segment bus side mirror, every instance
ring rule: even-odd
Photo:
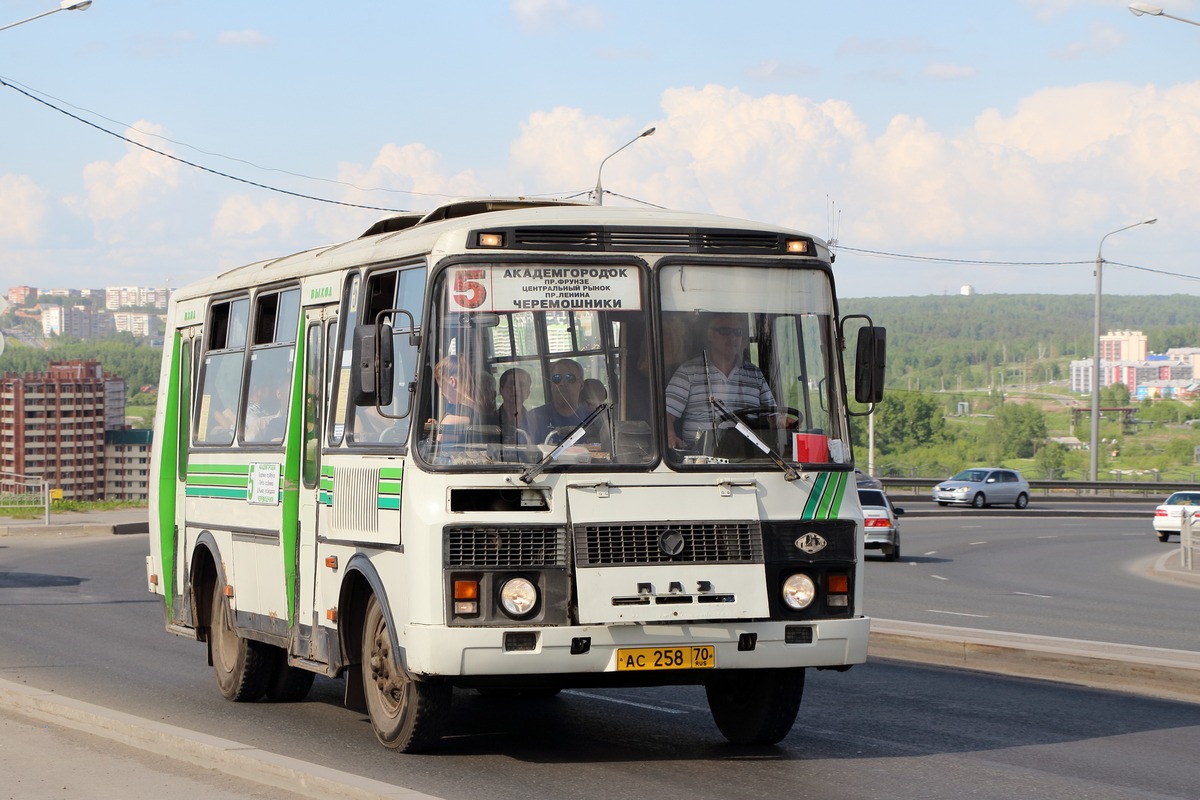
[[[859,329],[856,353],[855,370],[855,401],[866,404],[879,402],[883,399],[884,379],[886,363],[886,329],[878,326],[866,326]]]
[[[389,406],[392,398],[394,363],[393,343],[391,326],[386,323],[359,325],[354,328],[352,344],[352,358],[353,362],[351,387],[352,401],[356,406]]]

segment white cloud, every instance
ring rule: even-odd
[[[272,232],[275,239],[285,239],[295,234],[305,215],[293,201],[278,199],[263,199],[240,195],[225,197],[213,220],[212,233],[215,238],[260,236]]]
[[[976,77],[977,72],[974,66],[967,65],[937,63],[931,63],[924,68],[924,75],[929,78],[939,80],[953,80]]]
[[[224,47],[243,48],[258,48],[267,47],[273,44],[273,40],[269,37],[256,30],[247,29],[247,30],[221,32],[217,38],[217,44]]]
[[[78,206],[94,223],[105,223],[104,228],[111,231],[115,227],[106,223],[131,222],[127,218],[135,213],[148,209],[179,186],[181,165],[157,153],[129,144],[125,155],[116,162],[94,162],[85,166],[83,175],[86,197],[81,200],[71,199],[70,204]],[[169,152],[164,140],[147,134],[162,134],[163,127],[140,120],[123,134],[130,140],[141,142],[164,152]]]
[[[526,31],[532,33],[547,33],[562,27],[602,28],[605,22],[605,14],[594,5],[575,2],[571,0],[511,0],[510,6],[514,16]]]
[[[723,86],[668,90],[660,95],[663,114],[654,137],[636,143],[605,164],[603,181],[605,189],[664,206],[702,210],[784,224],[826,236],[831,200],[841,212],[840,239],[848,246],[896,252],[1000,260],[1057,261],[1094,251],[1096,232],[1167,211],[1182,222],[1200,215],[1200,92],[1200,81],[1161,89],[1116,83],[1100,83],[1043,90],[1025,98],[1011,114],[982,110],[972,127],[957,131],[937,130],[919,117],[896,115],[882,133],[872,135],[849,103],[783,95],[757,96]],[[536,191],[583,189],[593,184],[598,163],[641,129],[631,121],[597,118],[579,109],[559,108],[530,115],[512,149],[512,169]],[[894,267],[877,267],[880,294],[940,292],[943,286],[914,286]],[[1044,291],[1064,291],[1073,278],[1055,276],[1066,284],[1037,283]],[[932,269],[957,287],[960,269]],[[998,269],[998,291],[1013,291]]]
[[[29,245],[37,243],[44,230],[44,222],[47,210],[47,193],[27,176],[21,175],[5,174],[0,176],[0,241],[8,243]]]

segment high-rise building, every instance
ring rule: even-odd
[[[0,378],[0,472],[45,477],[51,489],[61,489],[63,499],[96,500],[105,498],[105,428],[124,425],[124,380],[105,374],[97,361],[51,362],[46,373],[6,374]]]
[[[121,500],[148,501],[149,491],[148,487],[151,453],[152,431],[148,429],[107,430],[105,437],[105,481],[104,494],[106,500]]]

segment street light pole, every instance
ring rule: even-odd
[[[2,26],[0,26],[1,31],[62,11],[84,11],[92,5],[92,0],[83,0],[76,2],[73,0],[61,0],[59,7],[52,9],[19,21]]]
[[[1142,225],[1151,225],[1156,223],[1157,217],[1117,229],[1106,234],[1101,238],[1097,253],[1095,265],[1094,332],[1094,354],[1091,381],[1091,409],[1089,453],[1090,457],[1090,480],[1095,483],[1098,479],[1100,392],[1101,348],[1101,316],[1102,268],[1104,261],[1102,254],[1103,243],[1110,235]]]
[[[601,162],[598,171],[596,185],[593,192],[597,205],[602,205],[603,201],[603,191],[601,183],[601,175],[603,167],[606,161],[624,149],[640,139],[651,135],[655,133],[656,128],[650,127],[619,148],[608,155]]]
[[[1200,22],[1172,15],[1165,12],[1162,8],[1141,2],[1135,2],[1128,5],[1129,10],[1136,16],[1146,15],[1155,16],[1161,16],[1194,25],[1200,26]]]

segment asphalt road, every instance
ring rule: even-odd
[[[445,798],[735,798],[768,796],[862,798],[1150,798],[1198,796],[1193,743],[1200,739],[1200,707],[1070,686],[877,660],[844,674],[811,672],[800,721],[779,748],[745,750],[725,744],[710,720],[701,690],[691,688],[567,692],[549,702],[498,701],[463,692],[456,695],[449,736],[436,756],[396,756],[377,745],[363,716],[340,707],[341,682],[319,679],[308,701],[295,704],[230,704],[219,697],[201,645],[165,633],[159,603],[144,590],[145,535],[80,539],[9,537],[0,542],[0,677],[101,705]],[[1150,615],[1152,628],[1166,616],[1191,621],[1199,598],[1195,590],[1167,587],[1175,601],[1164,609],[1155,582],[1128,570],[1155,541],[1138,541],[1132,531],[1043,527],[1029,517],[988,529],[959,531],[936,520],[905,520],[904,562],[868,564],[869,598],[881,616],[934,613],[938,624],[950,623],[939,611],[991,615],[972,624],[1057,624],[1045,618],[1070,612],[1072,636],[1106,627],[1111,606],[1097,603],[1146,584],[1136,603],[1124,602],[1126,618]],[[1046,578],[1059,588],[1048,599],[1016,593],[1029,587],[1000,577],[1022,566],[1044,565]],[[1088,580],[1085,566],[1066,556],[1083,550],[1109,554],[1094,563],[1115,565]],[[979,574],[991,582],[975,592],[969,586]],[[1020,549],[1047,547],[1026,560]],[[1113,631],[1134,632],[1133,622]]]
[[[1200,605],[1200,591],[1152,579],[1153,562],[1178,544],[1157,542],[1147,519],[1114,519],[1083,517],[1034,517],[1010,510],[1004,514],[942,514],[901,519],[902,559],[891,563],[868,554],[866,604],[871,617],[1173,649],[1200,651],[1200,628],[1195,621]]]

